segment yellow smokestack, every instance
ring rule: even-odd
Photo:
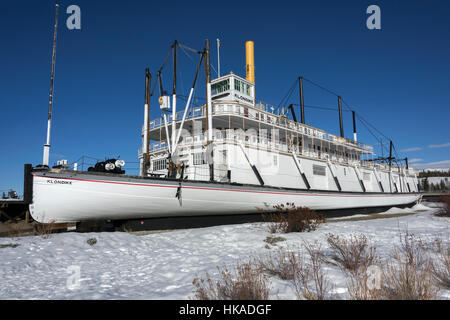
[[[249,82],[254,83],[255,83],[255,75],[254,54],[254,42],[252,41],[246,41],[245,45],[246,47],[246,78]]]

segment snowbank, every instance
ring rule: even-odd
[[[25,237],[18,239],[0,238],[0,244],[19,244],[19,246],[0,248],[0,299],[187,299],[193,296],[193,279],[198,276],[203,277],[206,271],[213,277],[217,276],[217,266],[232,266],[239,262],[247,261],[250,257],[265,254],[279,247],[299,248],[304,241],[311,242],[317,240],[325,249],[327,246],[326,237],[328,233],[344,236],[357,233],[364,233],[372,243],[376,244],[378,252],[382,258],[388,256],[394,246],[399,244],[399,233],[407,231],[426,239],[433,239],[439,235],[445,239],[449,239],[450,219],[432,216],[438,210],[421,205],[408,209],[392,209],[387,212],[420,212],[416,214],[394,218],[359,221],[339,221],[322,225],[315,232],[282,234],[287,240],[267,249],[264,240],[269,235],[265,223],[258,223],[222,226],[150,234],[142,236],[119,232],[111,233],[73,233],[55,234],[46,239],[35,236]],[[289,282],[273,278],[272,282],[271,299],[296,299],[295,293]],[[326,266],[329,279],[334,283],[336,293],[343,299],[347,298],[345,277],[337,268]],[[96,238],[97,242],[93,246],[87,243],[88,238]],[[79,270],[79,282],[75,281]]]

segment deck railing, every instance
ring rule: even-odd
[[[261,136],[254,135],[250,133],[242,131],[238,131],[231,129],[225,130],[214,130],[214,139],[215,143],[226,142],[240,143],[245,147],[252,147],[258,149],[280,153],[291,154],[293,151],[296,155],[316,159],[329,160],[333,162],[366,167],[373,167],[375,164],[364,159],[358,159],[356,154],[351,154],[347,155],[339,151],[327,152],[290,143],[284,139]],[[206,134],[182,137],[178,145],[180,148],[188,146],[202,145],[206,145]],[[167,142],[155,142],[150,145],[150,152],[166,152],[168,148]],[[381,170],[385,168],[377,164]]]
[[[238,115],[249,119],[263,122],[272,125],[294,130],[306,136],[313,138],[349,146],[360,148],[370,153],[373,152],[373,147],[359,142],[357,142],[330,134],[324,131],[289,119],[285,116],[272,113],[268,110],[270,105],[264,104],[266,108],[251,107],[238,104],[234,102],[227,103],[217,103],[213,104],[213,115]],[[205,116],[205,106],[190,108],[186,116],[187,119],[199,118]],[[150,121],[150,130],[164,126],[164,120],[162,117]],[[181,121],[183,117],[184,110],[183,110],[176,113],[176,121]],[[167,116],[167,125],[171,124],[173,118],[171,114]]]

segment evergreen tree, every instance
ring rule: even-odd
[[[422,184],[424,192],[425,191],[429,191],[430,187],[429,180],[428,182],[428,177],[427,177],[423,180]]]
[[[441,179],[440,184],[440,189],[441,191],[445,191],[446,190],[446,186],[444,181],[445,180]]]

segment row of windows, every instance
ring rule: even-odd
[[[223,92],[228,91],[230,88],[229,78],[225,80],[221,81],[212,85],[211,88],[211,94],[214,95],[219,94]]]
[[[226,91],[230,90],[230,79],[227,79],[211,85],[211,94],[214,95],[222,93]],[[234,89],[239,92],[251,97],[251,85],[248,84],[237,79],[234,79]]]
[[[206,164],[207,162],[206,152],[202,152],[200,153],[194,153],[193,156],[193,164],[195,165],[199,165]]]
[[[153,170],[156,171],[163,170],[167,169],[167,161],[168,160],[164,159],[153,160]]]
[[[234,88],[235,90],[240,92],[249,96],[251,96],[251,89],[250,91],[251,86],[250,85],[239,80],[238,79],[234,79]]]
[[[194,165],[198,165],[207,164],[207,159],[206,152],[201,152],[199,153],[194,153],[193,156],[193,163]],[[156,171],[163,170],[167,169],[167,159],[158,159],[152,161],[153,167],[153,171]],[[226,151],[224,151],[224,157],[226,157]]]

